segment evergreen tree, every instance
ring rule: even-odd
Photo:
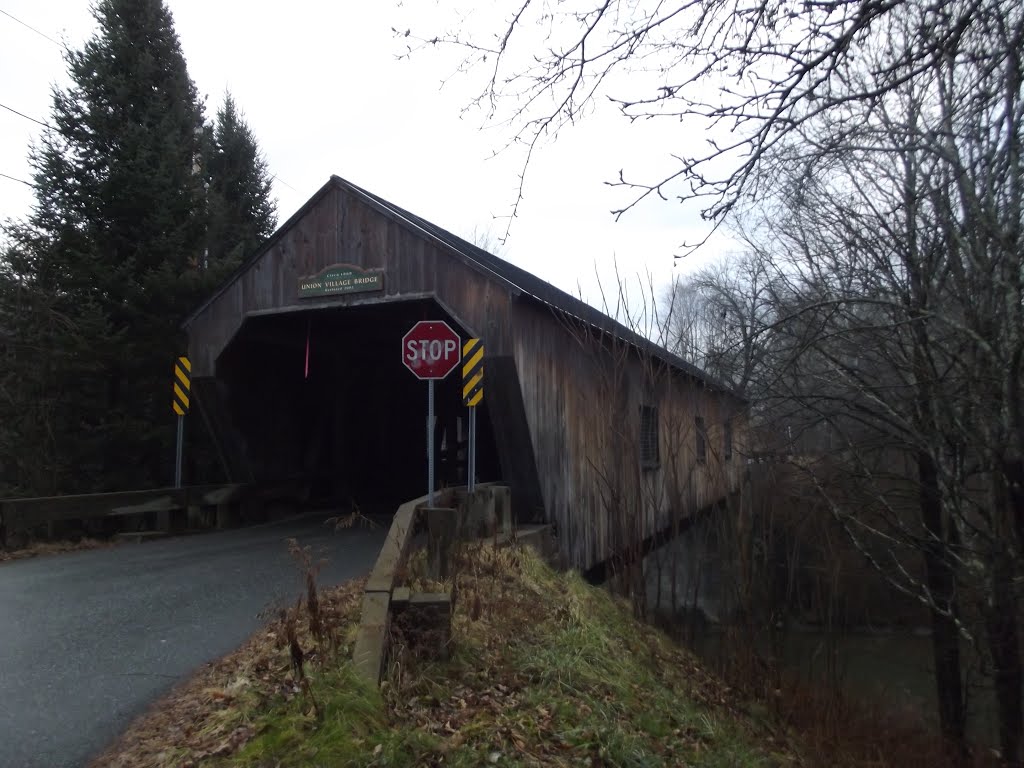
[[[24,261],[32,252],[11,247],[0,260],[0,495],[49,495],[65,489],[92,488],[92,479],[100,473],[106,424],[104,406],[102,369],[96,352],[96,339],[114,341],[106,316],[93,302],[46,289],[30,276]]]
[[[272,177],[258,143],[231,95],[226,93],[223,105],[219,108],[208,146],[208,234],[209,256],[213,264],[236,266],[239,260],[250,253],[273,232],[276,226],[276,204],[272,197]]]
[[[136,303],[142,281],[152,271],[167,264],[181,271],[199,247],[202,234],[202,181],[195,167],[201,147],[203,119],[195,88],[188,75],[170,13],[161,0],[100,0],[94,10],[100,29],[81,51],[67,55],[72,84],[67,92],[55,92],[52,122],[57,129],[45,135],[42,148],[32,153],[39,204],[30,224],[51,239],[51,251],[67,269],[58,272],[62,288],[98,292],[111,309]]]
[[[188,260],[200,249],[203,230],[202,178],[193,170],[202,145],[202,112],[173,28],[172,16],[160,0],[100,0],[94,9],[99,31],[82,49],[66,56],[73,85],[53,94],[52,128],[30,155],[35,169],[36,205],[26,225],[12,228],[0,298],[8,307],[18,305],[7,348],[16,380],[6,406],[18,429],[9,433],[3,464],[9,483],[43,492],[104,489],[167,482],[167,452],[174,429],[169,407],[169,380],[173,356],[184,348],[176,320],[194,302],[196,277],[187,274]]]
[[[93,422],[81,421],[75,437],[85,445],[99,444],[98,477],[82,478],[82,485],[101,488],[167,482],[167,447],[172,426],[168,397],[171,360],[184,348],[176,320],[191,302],[187,264],[200,249],[203,232],[203,184],[196,167],[201,148],[203,116],[168,10],[161,0],[101,0],[93,10],[100,29],[81,51],[68,54],[72,87],[54,95],[53,130],[34,155],[38,203],[30,224],[42,237],[47,281],[42,287],[70,297],[79,306],[95,306],[103,313],[111,333],[104,338],[91,335],[93,353],[102,368],[102,386],[97,388],[104,414]],[[96,441],[83,439],[89,432],[98,436]]]
[[[99,30],[83,49],[66,55],[72,86],[53,92],[52,128],[30,155],[35,171],[36,204],[27,222],[6,226],[10,241],[0,259],[0,493],[92,491],[166,484],[172,477],[175,423],[170,406],[171,364],[186,348],[179,322],[241,257],[270,233],[275,224],[267,167],[252,133],[229,96],[212,126],[207,125],[164,0],[99,0],[93,10]]]

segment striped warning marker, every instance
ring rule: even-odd
[[[462,370],[463,376],[463,396],[464,404],[469,407],[476,407],[483,399],[483,369],[484,347],[479,338],[471,338],[464,343],[462,356],[463,362]]]
[[[188,412],[190,403],[191,364],[187,357],[182,356],[177,359],[174,369],[173,393],[172,408],[177,416],[183,416]]]

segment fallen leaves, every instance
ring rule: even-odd
[[[17,560],[68,552],[97,549],[102,549],[117,546],[117,542],[110,540],[101,540],[89,538],[83,538],[77,541],[63,540],[65,541],[38,542],[22,547],[12,549],[0,548],[0,562]]]
[[[411,733],[422,735],[414,764],[600,766],[647,761],[651,764],[679,765],[717,749],[715,729],[673,714],[679,707],[719,713],[734,706],[735,694],[684,651],[613,605],[608,596],[566,576],[532,567],[530,556],[483,550],[472,553],[458,579],[460,596],[452,622],[453,654],[449,660],[428,662],[405,655],[397,646],[381,691],[383,711],[375,698],[373,715],[354,713],[355,732],[348,741],[367,764],[393,765]],[[276,622],[257,634],[243,649],[211,666],[140,722],[95,766],[165,768],[226,760],[259,735],[252,728],[270,700],[284,701],[299,738],[313,740],[321,720],[308,695],[319,663],[342,663],[351,651],[340,644],[322,649],[304,626],[297,627],[295,638],[303,649],[308,676],[298,676],[292,666],[288,628]],[[336,628],[358,615],[361,583],[319,595],[318,614]],[[339,702],[324,698],[323,709],[343,719]],[[264,762],[298,765],[282,754]]]
[[[234,755],[258,734],[251,724],[253,714],[259,712],[267,701],[280,696],[291,700],[302,695],[302,688],[291,672],[290,652],[285,636],[276,623],[256,634],[241,648],[204,668],[190,680],[179,686],[133,723],[120,738],[90,764],[90,768],[193,768],[209,760]],[[319,599],[321,616],[339,632],[357,618],[364,581],[355,581],[320,592]],[[299,629],[298,640],[306,649],[316,647],[304,623]]]

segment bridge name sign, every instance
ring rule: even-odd
[[[339,264],[326,268],[316,275],[299,278],[298,284],[298,297],[303,298],[350,293],[383,290],[383,272],[379,270],[365,270],[357,266],[348,264]]]

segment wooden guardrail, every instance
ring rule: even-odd
[[[172,530],[178,522],[176,513],[183,512],[191,506],[205,506],[229,503],[235,500],[243,487],[222,485],[214,485],[151,489],[133,491],[0,500],[0,544],[6,545],[21,535],[45,524],[52,530],[54,523],[71,520],[84,520],[112,516],[122,516],[152,512],[158,515],[158,528]]]
[[[360,623],[356,636],[353,658],[358,674],[376,685],[379,681],[386,654],[387,638],[390,627],[390,607],[392,594],[400,571],[405,565],[419,516],[420,509],[427,503],[428,497],[424,496],[401,505],[395,515],[380,553],[365,586]],[[450,490],[435,495],[435,503],[442,507],[452,502],[454,495]]]
[[[234,518],[232,511],[242,504],[260,504],[287,498],[304,500],[308,494],[308,484],[297,478],[270,485],[236,484],[217,484],[104,493],[67,495],[50,497],[0,499],[0,546],[7,546],[32,530],[46,525],[51,535],[55,523],[71,520],[84,520],[155,513],[157,530],[173,531],[183,526],[185,516],[190,508],[215,508],[217,527],[227,527]]]
[[[384,669],[393,608],[397,603],[404,609],[417,604],[417,597],[396,582],[406,563],[417,525],[423,515],[434,530],[428,532],[432,568],[438,568],[441,576],[447,569],[446,559],[452,542],[457,537],[474,538],[491,533],[488,529],[498,525],[505,534],[511,531],[511,507],[508,488],[497,484],[477,485],[473,494],[467,494],[466,488],[449,488],[435,494],[435,507],[428,509],[426,496],[402,504],[396,513],[386,539],[364,589],[362,612],[353,653],[353,660],[358,674],[374,685],[378,684]],[[441,601],[441,595],[422,595],[434,604]]]

